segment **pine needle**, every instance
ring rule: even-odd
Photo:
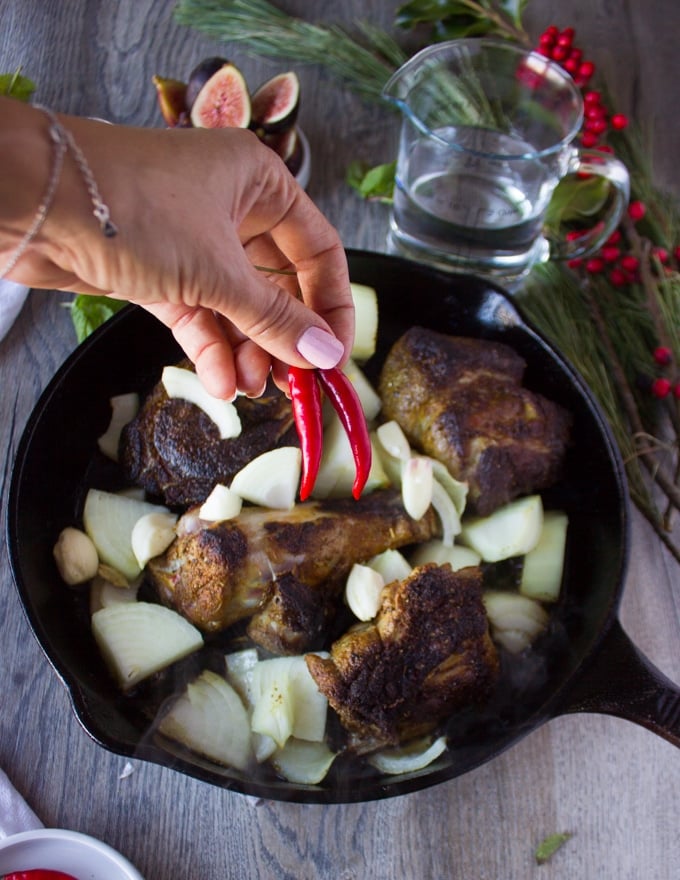
[[[387,33],[367,24],[358,25],[362,41],[336,25],[319,25],[291,16],[264,0],[180,0],[175,12],[176,20],[221,41],[244,44],[251,52],[265,56],[290,59],[300,63],[321,65],[345,82],[366,99],[379,100],[385,82],[407,57],[398,45]]]

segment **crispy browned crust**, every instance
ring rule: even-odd
[[[498,676],[498,655],[489,635],[488,622],[482,600],[482,576],[479,568],[468,568],[453,572],[448,564],[443,566],[429,565],[418,568],[405,580],[387,585],[382,593],[382,605],[375,622],[356,626],[334,643],[329,660],[310,653],[306,659],[310,672],[349,733],[351,745],[360,751],[400,742],[430,730],[461,706],[480,702],[487,698]]]
[[[384,417],[398,421],[413,444],[445,464],[453,476],[469,483],[468,501],[471,511],[486,515],[514,498],[547,488],[559,478],[570,432],[571,416],[559,405],[521,386],[526,362],[511,349],[497,342],[444,335],[428,329],[413,327],[397,341],[386,358],[379,385]]]
[[[160,598],[204,631],[218,631],[241,619],[255,615],[248,632],[255,641],[276,653],[297,653],[318,643],[353,562],[364,561],[385,549],[425,541],[439,533],[439,521],[431,508],[419,522],[406,515],[398,491],[384,490],[364,496],[357,501],[342,499],[300,504],[288,512],[245,507],[237,518],[208,525],[189,512],[180,522],[176,539],[165,554],[150,561],[148,571]]]
[[[146,399],[137,415],[122,431],[120,450],[120,462],[128,479],[168,505],[185,507],[203,502],[217,483],[229,484],[234,475],[253,458],[271,449],[284,445],[298,445],[290,402],[271,382],[262,398],[238,397],[235,404],[242,422],[242,432],[238,438],[222,440],[212,420],[195,405],[179,399],[170,399],[160,381]],[[189,361],[182,361],[179,366],[193,370]]]

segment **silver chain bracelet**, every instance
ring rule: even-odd
[[[54,146],[54,160],[46,189],[30,227],[0,272],[0,280],[11,272],[31,242],[35,238],[43,224],[51,207],[63,167],[65,152],[70,149],[84,181],[93,206],[93,214],[100,224],[102,234],[107,237],[114,237],[118,231],[116,225],[111,221],[109,208],[102,199],[92,172],[82,151],[78,146],[70,132],[62,125],[51,110],[41,105],[35,106],[46,114],[50,122],[48,133]]]

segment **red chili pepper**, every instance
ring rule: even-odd
[[[318,472],[322,456],[323,430],[321,393],[315,370],[290,366],[288,373],[288,378],[294,419],[302,454],[302,474],[300,490],[300,500],[304,501],[308,498],[313,488]]]
[[[339,417],[348,437],[355,463],[356,475],[352,490],[353,497],[358,500],[366,483],[371,469],[372,451],[369,433],[361,402],[351,382],[339,368],[317,369],[320,384]]]
[[[29,870],[9,873],[1,876],[0,880],[76,880],[76,878],[69,874],[63,872],[46,869],[33,869]]]

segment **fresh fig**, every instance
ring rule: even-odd
[[[264,83],[256,90],[251,99],[251,127],[258,133],[272,134],[290,129],[295,124],[299,107],[300,93],[300,84],[297,75],[290,71],[275,76]]]
[[[272,149],[286,162],[289,160],[293,153],[298,139],[296,127],[293,127],[285,131],[274,133],[261,133],[260,138],[263,143]]]
[[[189,119],[186,107],[187,84],[175,79],[154,75],[152,81],[156,88],[159,106],[164,120],[168,127],[181,127],[189,124]]]
[[[186,108],[190,113],[196,98],[203,87],[216,72],[229,63],[228,59],[218,56],[211,56],[198,63],[191,72],[187,84],[187,89],[185,101]]]
[[[207,81],[194,100],[190,115],[193,126],[203,128],[248,127],[251,119],[251,104],[248,89],[242,74],[235,65],[229,63],[223,66]]]
[[[298,133],[298,129],[294,126],[285,131],[271,134],[263,134],[261,137],[262,142],[275,151],[282,159],[293,175],[297,175],[302,164],[303,154],[303,145]]]

